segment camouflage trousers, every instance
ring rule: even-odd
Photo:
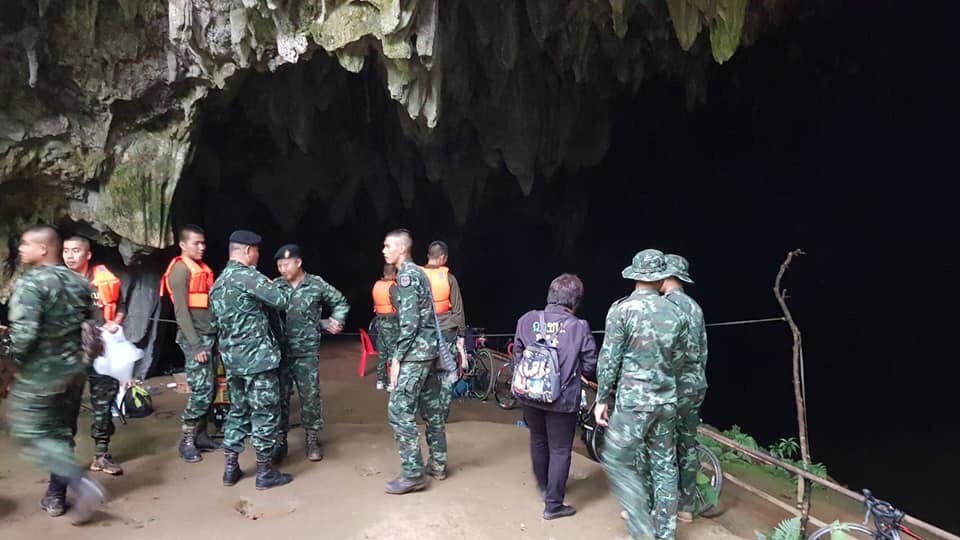
[[[76,478],[83,474],[83,468],[75,461],[74,452],[78,417],[86,376],[82,372],[42,384],[33,381],[26,377],[21,377],[14,385],[8,399],[8,411],[11,434],[21,446],[23,457],[39,468],[49,470],[51,474],[69,478]]]
[[[700,423],[700,409],[704,400],[706,391],[703,390],[695,394],[687,396],[678,396],[676,431],[676,445],[679,464],[679,511],[696,512],[696,495],[697,485],[696,480],[700,465],[697,453],[697,429]]]
[[[392,356],[396,348],[397,340],[399,336],[399,325],[397,316],[377,316],[375,320],[377,333],[375,346],[378,353],[377,376],[377,380],[385,383],[389,382],[389,377],[387,363]]]
[[[435,373],[433,360],[428,362],[402,362],[396,388],[391,392],[388,404],[388,422],[393,431],[401,462],[401,475],[407,478],[420,477],[424,471],[416,419],[418,412],[425,424],[425,434],[433,467],[441,469],[447,466],[447,446],[445,428],[452,396],[452,383],[445,382]]]
[[[278,431],[285,433],[289,431],[290,406],[292,395],[293,385],[296,384],[300,403],[300,416],[303,427],[307,430],[319,431],[323,429],[322,408],[322,396],[319,381],[319,368],[317,355],[284,358],[278,370],[280,393],[280,416]]]
[[[197,351],[191,348],[182,336],[178,333],[177,342],[185,355],[185,370],[187,381],[191,391],[188,397],[187,403],[182,415],[183,429],[193,429],[205,421],[211,410],[216,390],[216,368],[218,360],[218,355],[214,349],[216,336],[210,335],[199,335],[203,347],[211,353],[208,357],[208,361],[204,364],[198,363],[194,358]]]
[[[249,375],[228,375],[228,386],[231,405],[225,421],[224,434],[222,446],[227,450],[239,453],[244,450],[244,439],[250,436],[252,445],[256,452],[258,461],[268,460],[272,457],[279,420],[279,407],[280,391],[277,369]]]
[[[632,536],[639,539],[675,539],[678,490],[678,474],[675,443],[677,408],[675,404],[656,405],[649,411],[631,411],[615,410],[610,417],[610,424],[605,433],[605,446],[602,460],[612,488],[628,516],[628,526]],[[647,474],[652,480],[652,492],[646,481]],[[645,451],[647,459],[640,459]]]
[[[103,454],[108,452],[110,440],[115,431],[115,427],[112,418],[112,406],[119,390],[119,382],[112,377],[99,374],[91,366],[88,370],[87,379],[89,383],[90,401],[93,419],[90,429],[90,434],[94,442],[95,454]]]

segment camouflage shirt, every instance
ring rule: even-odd
[[[219,349],[227,375],[250,375],[277,368],[280,361],[280,348],[276,338],[270,330],[267,308],[287,309],[291,289],[282,287],[280,283],[273,283],[255,268],[231,260],[214,283],[209,295],[212,326],[217,330]]]
[[[299,285],[294,287],[286,281],[278,280],[281,288],[290,295],[289,305],[281,317],[283,327],[282,338],[283,354],[290,356],[317,356],[321,339],[321,326],[322,310],[325,305],[331,310],[330,318],[344,324],[350,307],[342,293],[320,277],[307,273]]]
[[[629,296],[614,303],[607,314],[604,342],[599,355],[597,400],[610,404],[615,390],[615,408],[619,410],[648,410],[653,406],[677,402],[676,378],[683,354],[691,344],[686,320],[679,308],[653,290],[639,288]]]
[[[59,380],[85,369],[81,347],[81,326],[84,321],[96,317],[97,308],[93,301],[93,288],[86,279],[65,267],[44,265],[31,268],[17,281],[9,303],[10,335],[10,354],[21,366],[20,377],[32,383]]]
[[[422,362],[434,360],[438,357],[438,339],[433,305],[429,290],[429,281],[423,270],[410,260],[406,260],[399,266],[397,275],[398,297],[399,304],[398,311],[399,336],[394,357],[403,362]]]
[[[663,296],[676,305],[684,314],[688,322],[691,341],[695,346],[693,350],[687,351],[683,364],[680,368],[677,379],[678,395],[685,396],[695,394],[707,388],[706,372],[707,354],[707,336],[702,307],[681,289],[674,289]]]

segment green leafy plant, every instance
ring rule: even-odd
[[[782,438],[768,449],[771,455],[779,459],[790,459],[795,458],[799,449],[799,445],[795,439],[791,437],[792,438]]]
[[[758,540],[801,540],[801,521],[799,517],[796,517],[784,520],[779,523],[769,536],[766,534],[754,531]]]
[[[716,507],[719,502],[719,494],[711,483],[710,478],[698,470],[696,477],[697,490],[699,491],[704,507]]]
[[[831,529],[831,533],[830,540],[852,540],[855,538],[845,532],[849,530],[849,524],[845,523],[842,523],[838,521],[835,521],[830,525]]]
[[[763,451],[780,460],[801,468],[803,467],[802,462],[798,458],[799,446],[795,438],[782,438],[774,444],[767,448],[761,447],[754,437],[746,433],[737,425],[733,425],[730,429],[723,431],[722,434],[749,449]],[[708,437],[698,436],[698,441],[718,456],[722,463],[738,463],[756,465],[775,476],[788,479],[795,480],[796,476],[781,468],[776,466],[764,464],[757,464],[755,460],[738,452],[721,445]],[[826,478],[828,473],[826,466],[822,463],[811,463],[808,470],[813,474],[822,478]],[[814,486],[819,490],[819,486]]]

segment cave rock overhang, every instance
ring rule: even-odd
[[[26,206],[0,201],[4,238],[28,221],[52,215],[85,224],[104,244],[119,245],[128,263],[140,253],[172,245],[170,207],[178,182],[194,153],[198,108],[212,88],[227,89],[238,72],[276,69],[326,52],[344,69],[355,74],[371,63],[381,75],[387,95],[397,103],[402,130],[430,180],[442,183],[460,223],[469,219],[470,195],[492,170],[505,166],[528,194],[536,178],[598,162],[609,144],[610,96],[637,90],[646,78],[674,78],[684,84],[689,106],[706,98],[706,78],[713,66],[728,60],[741,44],[749,44],[764,30],[778,24],[788,12],[789,0],[768,0],[748,5],[747,0],[622,0],[596,1],[504,0],[488,3],[459,0],[379,0],[357,1],[307,0],[296,3],[244,0],[241,6],[209,2],[121,3],[122,10],[101,10],[96,0],[83,10],[38,10],[0,26],[1,44],[11,65],[0,78],[0,89],[9,90],[0,120],[0,189],[9,188],[16,179],[37,178],[50,188]],[[408,181],[398,178],[405,205],[413,200]]]

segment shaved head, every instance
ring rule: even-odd
[[[24,231],[24,235],[30,235],[35,241],[47,245],[49,248],[59,250],[60,246],[60,236],[58,232],[54,227],[47,225],[35,225]]]
[[[48,225],[36,225],[25,230],[21,237],[21,241],[18,250],[19,256],[22,263],[31,266],[46,264],[55,265],[60,262],[61,248],[60,235],[56,229]]]
[[[409,253],[409,251],[412,247],[413,242],[411,233],[406,229],[397,229],[390,232],[385,236],[388,238],[394,238],[398,240],[400,246],[403,248]]]
[[[83,248],[87,250],[91,250],[91,243],[89,239],[83,236],[78,235],[74,235],[65,239],[64,243],[70,242],[74,242],[80,244]]]
[[[382,253],[386,264],[395,265],[399,267],[403,262],[409,258],[413,240],[409,231],[405,229],[397,229],[390,232],[385,236]]]

